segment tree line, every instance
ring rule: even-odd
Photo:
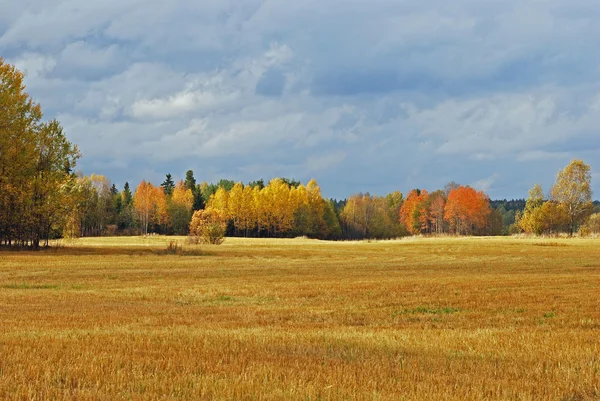
[[[266,183],[262,179],[245,184],[224,179],[216,183],[196,183],[193,171],[188,169],[185,179],[175,184],[171,174],[167,174],[163,183],[156,186],[144,180],[132,191],[127,182],[120,192],[102,176],[78,177],[76,186],[79,197],[77,206],[71,209],[67,237],[97,235],[169,234],[188,235],[193,215],[203,216],[214,224],[223,226],[223,233],[228,236],[259,237],[304,237],[336,240],[351,239],[387,239],[419,234],[501,235],[504,227],[501,214],[492,207],[486,193],[450,182],[445,189],[432,192],[417,189],[410,191],[406,197],[398,191],[382,196],[360,193],[343,200],[327,199],[322,196],[320,187],[314,179],[305,185],[293,179],[276,178]]]
[[[67,140],[58,120],[44,121],[41,108],[25,91],[22,72],[0,59],[0,238],[3,245],[37,247],[53,238],[110,235],[146,235],[151,233],[183,235],[205,233],[210,236],[279,237],[303,236],[322,239],[383,239],[414,235],[496,235],[522,233],[535,234],[580,233],[584,234],[600,232],[600,217],[597,204],[592,203],[590,167],[580,160],[575,160],[558,173],[556,182],[547,195],[538,184],[530,192],[527,200],[491,201],[485,193],[453,182],[438,190],[413,189],[405,195],[398,191],[382,196],[360,193],[343,200],[325,199],[316,180],[311,180],[305,185],[295,179],[275,178],[268,182],[261,179],[245,184],[224,179],[216,183],[197,183],[193,170],[186,171],[185,178],[176,182],[170,173],[159,186],[144,180],[132,189],[127,181],[121,191],[103,175],[84,176],[74,171],[80,155],[78,149]]]
[[[321,189],[314,179],[305,185],[293,179],[276,178],[266,183],[262,179],[245,184],[222,179],[217,184],[197,184],[192,171],[186,172],[186,179],[175,184],[170,173],[159,187],[143,180],[132,195],[128,186],[114,197],[114,222],[128,222],[128,226],[110,226],[109,234],[154,233],[185,235],[195,231],[210,230],[213,236],[222,231],[223,235],[250,237],[290,237],[305,236],[311,238],[339,240],[350,239],[386,239],[412,235],[503,235],[520,233],[535,234],[583,234],[600,232],[594,222],[600,221],[597,215],[599,205],[592,202],[590,167],[580,160],[574,160],[565,169],[560,171],[551,191],[545,196],[539,185],[534,186],[527,200],[491,201],[484,192],[452,182],[442,189],[431,192],[423,189],[414,189],[405,196],[398,191],[382,196],[360,193],[343,200],[327,199],[322,196]],[[80,221],[89,223],[95,220],[82,213]],[[93,205],[103,205],[107,202],[88,201]],[[103,215],[89,209],[92,217]],[[82,182],[95,181],[83,177]],[[108,184],[96,187],[107,188]]]

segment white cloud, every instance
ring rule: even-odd
[[[132,0],[30,0],[3,4],[0,19],[0,47],[27,75],[28,89],[47,111],[48,117],[59,116],[68,134],[83,150],[82,166],[102,173],[103,165],[115,174],[114,181],[138,180],[130,174],[159,174],[163,169],[197,167],[212,174],[239,174],[248,179],[274,174],[303,177],[312,174],[328,178],[320,185],[333,188],[335,197],[366,189],[376,193],[389,186],[432,187],[453,179],[493,190],[515,191],[501,196],[517,195],[530,185],[529,174],[553,173],[566,157],[599,156],[600,60],[593,38],[600,35],[600,11],[585,0],[533,2],[510,0],[476,5],[470,0],[431,3],[343,0],[290,2],[253,0],[219,0],[168,2]],[[278,85],[261,95],[260,84],[273,75]],[[522,169],[522,165],[535,166],[537,170]]]
[[[499,173],[494,173],[494,174],[486,178],[475,181],[472,185],[472,187],[476,189],[484,192],[488,192],[499,177]]]
[[[179,117],[192,111],[201,113],[218,106],[224,103],[235,99],[236,94],[222,95],[218,95],[208,92],[197,91],[199,92],[186,91],[170,96],[165,99],[138,100],[131,106],[130,115],[139,119],[165,119]]]
[[[43,77],[54,69],[56,65],[56,60],[52,56],[48,56],[38,53],[30,53],[26,52],[16,59],[12,61],[17,68],[24,72],[27,78],[31,80],[35,80]]]

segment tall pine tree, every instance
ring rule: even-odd
[[[175,184],[170,173],[167,173],[164,181],[161,185],[163,188],[166,195],[169,196],[172,194],[175,187]]]

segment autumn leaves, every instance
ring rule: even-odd
[[[0,244],[39,247],[40,243],[49,239],[57,226],[64,224],[64,217],[68,211],[69,185],[72,181],[71,172],[79,155],[77,148],[67,141],[60,124],[56,121],[43,122],[41,106],[36,104],[24,90],[23,74],[0,58]]]
[[[171,224],[176,233],[185,233],[191,217],[194,199],[191,189],[186,188],[182,180],[172,189],[171,193],[168,197],[163,187],[159,186],[154,186],[149,182],[143,180],[137,188],[133,196],[133,204],[137,213],[143,234],[148,234],[150,226]]]
[[[516,223],[519,229],[528,234],[534,234],[538,235],[565,232],[572,236],[579,229],[593,233],[597,233],[598,229],[593,223],[599,218],[598,214],[592,215],[593,211],[591,181],[591,168],[581,160],[574,159],[571,163],[558,173],[556,181],[548,196],[544,195],[541,185],[537,184],[530,190],[526,205],[525,210],[517,215]],[[588,220],[591,214],[593,219]]]
[[[491,212],[487,195],[470,187],[460,186],[450,190],[448,194],[443,191],[437,191],[430,194],[426,191],[412,190],[400,209],[400,219],[409,233],[414,235],[434,233],[438,234],[446,232],[462,235],[466,235],[480,232],[486,227],[488,217]]]
[[[470,187],[451,183],[445,189],[432,192],[417,189],[410,191],[406,198],[398,191],[382,196],[363,194],[354,195],[343,201],[326,200],[322,197],[320,188],[314,179],[305,186],[297,182],[276,178],[263,187],[262,181],[246,185],[224,181],[228,186],[218,184],[207,198],[206,207],[194,213],[191,227],[192,235],[212,243],[221,241],[223,235],[262,237],[283,237],[304,236],[323,239],[386,239],[412,235],[438,235],[442,234],[465,235],[499,235],[503,227],[502,216],[498,210],[492,209],[487,195]],[[575,160],[561,173],[551,192],[551,200],[546,201],[540,187],[534,187],[524,213],[518,214],[514,229],[533,234],[565,232],[571,233],[584,223],[592,210],[589,166]],[[173,224],[174,207],[181,211],[180,225],[187,228],[194,203],[193,192],[181,181],[167,197],[162,187],[155,187],[143,181],[134,194],[134,202],[144,234],[148,232],[148,225]],[[209,184],[201,184],[199,188],[208,190]]]
[[[305,186],[301,184],[297,186],[290,185],[281,179],[277,178],[270,181],[268,185],[263,187],[247,185],[240,183],[235,184],[229,191],[220,186],[207,202],[206,210],[218,210],[223,217],[231,223],[233,234],[241,236],[295,236],[304,235],[319,238],[325,238],[339,234],[340,228],[332,206],[322,198],[320,188],[314,179]]]

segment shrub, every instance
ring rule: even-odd
[[[166,249],[166,254],[179,254],[181,253],[181,249],[178,244],[177,241],[169,241],[169,242]]]
[[[207,209],[196,211],[192,217],[190,225],[190,242],[195,243],[199,243],[199,242],[218,245],[223,243],[227,225],[227,219],[223,211],[210,208]]]
[[[104,230],[103,235],[106,236],[113,236],[117,235],[118,230],[118,226],[116,225],[107,225]]]

